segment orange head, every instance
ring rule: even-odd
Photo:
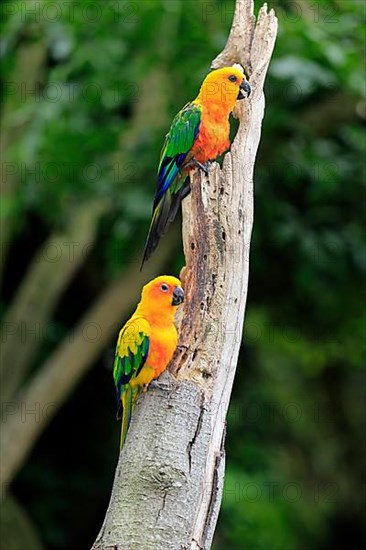
[[[165,275],[163,276],[159,276],[148,283],[143,287],[140,305],[144,310],[149,309],[153,313],[174,313],[175,308],[184,301],[184,292],[181,286],[181,282],[176,277]]]
[[[216,103],[220,104],[229,111],[233,110],[238,99],[242,99],[245,97],[243,92],[245,91],[248,97],[251,92],[251,88],[243,72],[240,68],[234,66],[232,67],[227,67],[215,70],[209,73],[203,82],[197,100],[202,103]]]

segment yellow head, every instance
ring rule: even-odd
[[[242,70],[237,67],[227,67],[215,70],[209,73],[203,82],[197,99],[203,103],[215,103],[220,104],[229,111],[233,110],[237,100],[245,98],[244,91],[245,91],[248,97],[251,92],[251,88]]]
[[[184,292],[181,286],[180,280],[172,276],[165,275],[155,278],[144,286],[142,292],[141,300],[140,304],[144,307],[151,307],[156,312],[173,312],[174,309],[184,301]]]

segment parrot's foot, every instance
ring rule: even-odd
[[[150,387],[154,389],[160,389],[167,390],[171,389],[171,383],[169,380],[163,379],[164,380],[155,379],[157,380],[153,380],[150,384]]]
[[[208,174],[210,168],[213,163],[213,161],[209,160],[205,162],[204,165],[203,165],[206,171],[206,174]]]
[[[169,391],[173,389],[174,383],[174,379],[172,375],[166,371],[157,379],[152,380],[149,385],[152,389],[153,388],[159,389],[165,391]]]
[[[209,169],[210,164],[211,166],[211,161],[207,161],[203,164],[198,161],[194,158],[191,161],[192,164],[199,168],[207,175],[208,175]]]

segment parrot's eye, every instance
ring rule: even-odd
[[[167,284],[163,283],[160,288],[162,288],[160,289],[164,292],[167,292],[169,290],[169,286]]]
[[[234,75],[230,75],[228,78],[228,80],[234,83],[237,82],[237,77]]]

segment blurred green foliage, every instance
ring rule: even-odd
[[[227,470],[223,503],[214,544],[214,549],[291,550],[360,548],[366,536],[363,522],[364,382],[362,339],[365,335],[365,237],[362,229],[365,169],[361,160],[365,153],[364,121],[366,114],[364,68],[364,33],[365,3],[357,0],[299,1],[270,1],[279,18],[279,34],[266,85],[266,111],[255,177],[255,222],[251,255],[251,274],[244,340],[228,421],[227,438]],[[225,44],[232,18],[234,1],[174,0],[65,2],[59,11],[44,9],[47,0],[39,2],[40,18],[27,12],[30,2],[5,2],[2,26],[3,79],[6,84],[3,105],[13,113],[11,129],[20,127],[9,147],[18,182],[16,192],[2,200],[2,211],[11,225],[11,241],[5,273],[2,308],[5,312],[29,261],[49,234],[69,223],[79,205],[97,197],[109,199],[111,207],[100,225],[96,245],[56,312],[54,321],[64,333],[100,291],[130,262],[139,258],[148,227],[159,151],[171,118],[186,101],[193,98],[213,59]],[[88,548],[104,518],[117,457],[117,427],[114,423],[114,397],[107,355],[99,361],[49,427],[14,484],[14,494],[24,503],[47,548]],[[27,101],[27,92],[13,87],[20,47],[37,42],[44,51],[44,62],[37,76],[36,101]],[[179,251],[166,269],[177,274],[183,260]],[[44,355],[55,344],[50,335],[44,345]],[[143,100],[142,116],[135,116]],[[149,96],[156,97],[150,109]]]

